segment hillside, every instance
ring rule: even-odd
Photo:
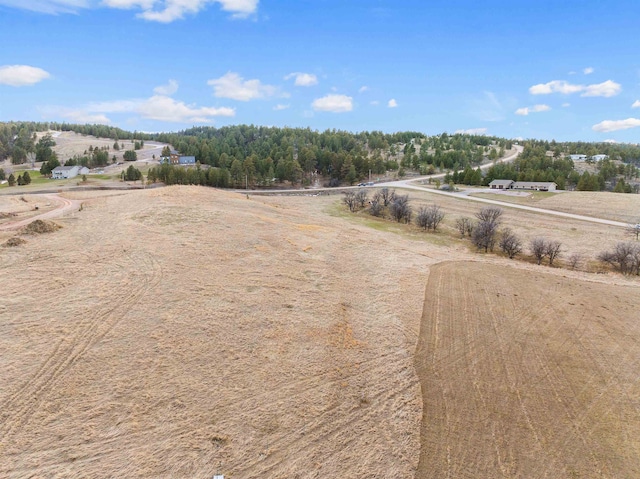
[[[498,471],[507,477],[552,477],[601,471],[601,477],[633,477],[638,471],[638,445],[633,438],[638,403],[637,360],[638,329],[629,319],[640,294],[637,282],[614,275],[596,275],[536,266],[473,253],[461,242],[372,223],[369,219],[345,212],[337,196],[252,197],[199,187],[172,187],[147,191],[66,193],[67,200],[83,201],[82,211],[55,220],[62,228],[48,234],[21,236],[27,243],[0,251],[0,286],[7,293],[0,312],[0,446],[0,477],[210,477],[218,471],[228,478],[310,477],[434,477],[430,470],[490,478]],[[546,234],[559,227],[569,235],[578,221],[542,222],[537,214],[519,213],[505,219],[539,227]],[[592,248],[610,236],[603,226],[591,225],[581,247]],[[469,206],[451,198],[445,207],[469,215]],[[0,231],[0,243],[17,233]],[[22,206],[13,200],[4,202],[6,208]]]

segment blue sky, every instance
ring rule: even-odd
[[[638,0],[511,0],[355,1],[321,0],[275,1],[261,0],[0,0],[0,119],[104,123],[139,131],[174,131],[196,125],[220,126],[241,123],[261,125],[386,131],[415,130],[430,134],[461,131],[480,132],[505,137],[568,140],[640,142],[640,37],[637,33],[640,7]]]

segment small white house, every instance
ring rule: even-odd
[[[598,155],[594,155],[590,158],[594,161],[601,161],[607,159],[608,159],[608,155],[602,154],[596,154]]]
[[[89,174],[89,168],[77,165],[75,166],[58,166],[52,170],[51,179],[67,179],[75,177],[79,175]]]
[[[584,161],[587,159],[587,155],[581,154],[571,154],[573,155],[569,155],[571,160],[574,161]]]

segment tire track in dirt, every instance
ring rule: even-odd
[[[20,428],[24,427],[46,393],[52,389],[68,369],[84,356],[88,350],[103,339],[119,322],[136,302],[160,282],[162,275],[158,263],[149,255],[130,256],[124,259],[140,266],[135,271],[143,271],[143,275],[135,277],[143,281],[125,291],[121,291],[122,300],[111,306],[100,309],[91,319],[83,321],[69,340],[64,339],[60,341],[31,378],[14,393],[2,404],[3,418],[0,428],[0,446],[7,443],[12,435]]]

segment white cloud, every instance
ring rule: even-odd
[[[456,129],[455,134],[459,134],[478,135],[485,135],[489,129],[485,128],[473,128],[471,129],[463,129],[457,130]]]
[[[307,73],[299,72],[294,72],[284,77],[285,81],[295,77],[294,86],[312,86],[318,84],[318,80],[316,75]]]
[[[617,140],[613,139],[607,139],[603,141],[605,143],[614,144],[618,143]]]
[[[290,108],[290,105],[288,104],[278,104],[272,108],[274,109],[273,110],[277,111],[281,111]]]
[[[640,108],[640,100],[636,100],[632,105],[631,108]]]
[[[217,3],[223,11],[230,12],[233,18],[246,18],[256,12],[259,0],[103,0],[103,4],[113,8],[124,9],[131,9],[136,8],[144,10],[136,16],[149,21],[154,21],[162,23],[169,23],[178,19],[184,18],[185,14],[195,14],[204,9],[210,3]]]
[[[610,80],[608,80],[602,83],[590,85],[586,86],[584,91],[581,96],[586,97],[611,97],[616,95],[620,93],[621,89],[621,85],[617,83]]]
[[[365,85],[363,85],[363,86],[359,88],[358,92],[361,93],[363,93],[369,90],[369,87]]]
[[[138,106],[136,110],[144,118],[161,121],[187,123],[205,123],[211,121],[211,117],[218,116],[230,117],[235,116],[235,109],[226,107],[214,108],[216,107],[201,107],[197,108],[175,100],[169,97],[160,95],[154,95]]]
[[[230,72],[217,79],[212,79],[207,82],[208,85],[213,86],[214,90],[214,96],[221,98],[228,98],[240,101],[246,101],[268,97],[275,95],[277,91],[276,87],[262,84],[259,79],[245,80],[237,73]]]
[[[235,116],[235,109],[227,107],[196,107],[163,95],[155,95],[147,99],[120,100],[104,102],[93,102],[80,109],[63,111],[62,116],[71,120],[81,123],[107,123],[111,122],[105,114],[110,113],[136,113],[146,119],[169,122],[182,123],[209,123],[213,117],[221,116],[228,117]]]
[[[398,105],[397,101],[394,99],[390,99],[388,102],[387,106],[390,108],[396,108]]]
[[[586,67],[588,68],[584,68],[583,73],[586,75],[588,75],[594,72],[594,68],[592,67]]]
[[[565,81],[559,80],[555,80],[544,84],[538,84],[533,86],[529,88],[529,92],[534,95],[541,94],[547,94],[556,93],[569,94],[579,92],[584,89],[584,85],[577,85],[571,84]]]
[[[2,84],[16,87],[32,85],[50,77],[49,73],[43,69],[26,65],[7,65],[3,66],[0,66],[0,84]]]
[[[599,132],[609,132],[627,129],[638,127],[640,127],[640,119],[633,118],[629,118],[624,120],[606,120],[599,123],[593,126],[592,129]]]
[[[353,107],[352,97],[338,94],[330,94],[312,101],[312,108],[317,111],[322,111],[335,112],[335,113],[352,111]]]
[[[371,101],[370,104],[374,106],[378,106],[379,105],[379,101],[375,100]]]
[[[564,104],[563,102],[561,106],[564,108],[570,107],[571,106],[570,103],[566,102]]]
[[[176,80],[170,79],[167,85],[162,85],[155,88],[154,89],[154,93],[158,94],[159,95],[171,95],[177,92],[178,88],[178,83]]]
[[[529,113],[541,112],[550,110],[551,109],[548,105],[542,104],[538,104],[531,107],[526,107],[520,108],[515,111],[515,114],[525,116],[529,115]]]
[[[555,80],[544,84],[537,84],[529,88],[529,92],[534,95],[558,93],[565,94],[571,94],[581,92],[581,96],[586,97],[609,97],[617,95],[621,90],[621,85],[611,80],[608,80],[599,84],[586,85],[572,84],[563,80]]]

